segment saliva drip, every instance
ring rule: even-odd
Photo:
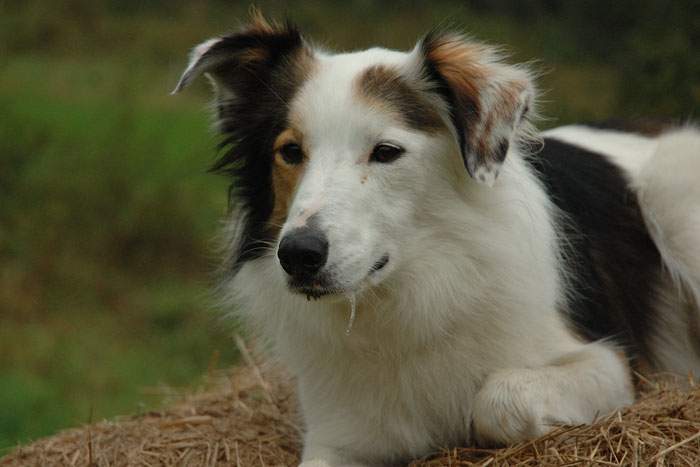
[[[346,296],[350,305],[350,313],[345,333],[348,337],[351,334],[353,325],[355,320],[357,307],[356,301],[356,297],[354,293],[348,293]]]

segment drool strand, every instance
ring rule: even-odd
[[[346,296],[350,305],[350,313],[345,333],[347,337],[351,334],[356,315],[357,304],[356,303],[356,297],[354,293],[350,293],[346,295]]]

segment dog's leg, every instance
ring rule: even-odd
[[[474,409],[473,424],[476,439],[481,445],[509,444],[543,435],[558,425],[574,425],[591,422],[599,416],[604,416],[616,409],[629,404],[633,401],[634,393],[629,370],[625,357],[603,343],[593,343],[585,346],[580,350],[563,356],[547,366],[538,368],[500,370],[490,375],[476,397]]]
[[[361,464],[344,459],[336,449],[325,447],[313,441],[313,436],[308,435],[304,445],[304,453],[302,461],[299,467],[367,467],[363,464]]]
[[[299,467],[368,467],[363,464],[351,463],[353,464],[345,463],[333,463],[328,461],[324,459],[320,459],[316,458],[316,459],[305,460],[301,463]]]

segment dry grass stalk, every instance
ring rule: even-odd
[[[248,367],[236,369],[229,374],[215,376],[207,390],[186,396],[166,410],[150,412],[138,416],[103,422],[61,432],[56,435],[19,448],[0,461],[0,467],[62,465],[86,466],[167,465],[289,466],[297,464],[300,444],[296,407],[289,380],[281,371],[257,365],[248,353]],[[643,382],[642,395],[637,404],[588,426],[563,427],[540,439],[501,449],[455,448],[412,463],[410,467],[481,466],[597,465],[602,466],[700,466],[700,386],[682,390],[670,385]]]

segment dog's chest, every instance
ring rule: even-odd
[[[390,458],[398,461],[402,456],[413,457],[424,455],[442,446],[466,442],[470,439],[471,407],[478,380],[465,366],[457,366],[453,355],[443,355],[436,352],[424,352],[400,358],[381,355],[367,356],[349,355],[344,359],[316,366],[316,370],[299,374],[300,391],[306,423],[309,430],[323,433],[335,439],[343,439],[347,449],[362,453],[376,453],[376,460]]]

